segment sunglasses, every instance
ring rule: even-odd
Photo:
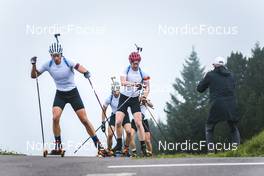
[[[61,55],[59,54],[52,54],[52,57],[59,57]]]
[[[139,65],[139,62],[132,62],[133,65]]]

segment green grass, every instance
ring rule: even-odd
[[[264,131],[262,131],[262,132],[255,136],[251,139],[247,141],[238,147],[238,149],[234,151],[220,152],[216,154],[195,154],[181,153],[170,155],[163,154],[161,155],[157,155],[157,158],[186,158],[205,157],[264,157]]]
[[[216,154],[216,156],[223,157],[263,157],[264,155],[264,131],[262,131],[262,132],[255,136],[251,139],[247,141],[243,144],[238,147],[238,150],[225,152]]]
[[[0,155],[24,155],[16,152],[11,151],[3,150],[0,149]]]

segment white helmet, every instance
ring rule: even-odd
[[[219,56],[215,58],[213,64],[214,65],[219,65],[224,66],[225,64],[225,58],[224,58],[220,56]]]
[[[120,83],[119,82],[115,82],[111,84],[111,88],[112,92],[119,91],[120,91]]]
[[[52,54],[61,54],[62,56],[63,49],[61,45],[57,43],[53,43],[49,48],[49,53]]]

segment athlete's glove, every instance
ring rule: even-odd
[[[105,121],[103,121],[101,127],[102,132],[105,133],[106,128],[105,127]]]
[[[91,75],[89,71],[88,71],[84,73],[84,77],[88,79],[92,76]]]
[[[142,104],[145,105],[147,104],[147,98],[144,96],[142,96],[141,99]]]
[[[37,60],[37,57],[35,56],[30,59],[32,65],[36,64]]]
[[[140,90],[144,87],[143,86],[141,83],[136,83],[135,85],[139,91]]]

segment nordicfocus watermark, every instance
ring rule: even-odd
[[[158,146],[158,150],[161,151],[173,151],[192,152],[198,152],[207,150],[210,151],[234,151],[238,149],[238,144],[236,143],[208,143],[207,145],[206,141],[193,142],[190,140],[186,140],[183,142],[175,142],[159,141]]]
[[[56,24],[50,25],[41,25],[27,24],[26,27],[26,34],[29,35],[52,35],[55,33],[67,34],[86,35],[102,35],[106,33],[106,27],[104,26],[77,25],[73,24],[63,25]]]
[[[42,142],[36,141],[27,141],[26,143],[26,147],[27,151],[38,151],[38,152],[43,150],[43,146]],[[76,150],[82,143],[77,142],[70,140],[69,140],[65,142],[62,142],[63,149],[68,150]],[[44,144],[44,148],[48,150],[53,150],[55,146],[55,143],[53,142],[47,142]],[[87,144],[83,146],[82,150],[87,151],[92,150],[90,149],[95,147],[96,146],[92,143],[87,143]],[[102,143],[102,145],[107,145],[104,143]]]
[[[159,24],[158,27],[158,33],[159,35],[163,35],[174,36],[172,35],[178,36],[197,35],[197,36],[202,35],[210,35],[208,36],[214,35],[219,36],[234,35],[238,35],[239,31],[238,26],[233,25],[229,26],[215,25],[205,25],[207,24],[194,25],[188,24],[180,26],[165,25]]]

